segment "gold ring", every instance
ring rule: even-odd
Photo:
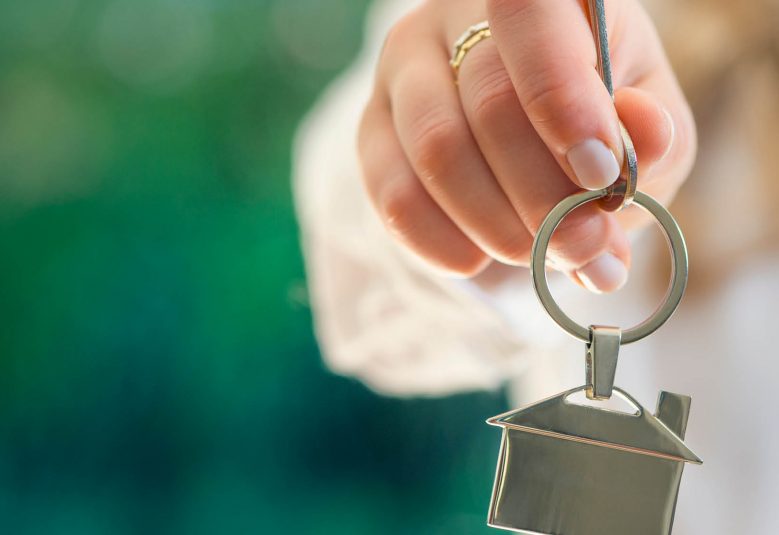
[[[461,64],[469,51],[481,41],[491,37],[491,31],[487,21],[483,21],[468,28],[454,44],[452,58],[450,62],[454,75],[455,83],[457,83]]]

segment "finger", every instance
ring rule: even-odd
[[[616,94],[615,104],[621,119],[630,133],[637,151],[640,190],[652,196],[665,205],[669,203],[689,173],[695,160],[697,142],[694,120],[688,105],[669,67],[663,67],[636,82],[636,87],[619,89]],[[646,225],[652,219],[642,210],[631,209],[619,213],[619,219],[625,228],[634,228]]]
[[[536,132],[523,110],[495,44],[487,41],[472,50],[460,70],[459,85],[463,108],[474,136],[502,188],[527,228],[535,234],[549,211],[562,199],[580,189],[569,180]],[[586,280],[589,288],[601,291],[612,291],[625,283],[629,261],[629,250],[626,237],[612,216],[598,209],[595,204],[589,204],[576,211],[565,219],[554,235],[548,253],[555,267],[572,275],[577,282]],[[575,276],[581,269],[583,277]]]
[[[534,127],[569,178],[582,187],[589,189],[600,189],[613,183],[619,175],[623,151],[617,115],[611,98],[596,70],[596,54],[593,38],[585,12],[579,0],[487,0],[488,12],[493,35],[524,110]]]
[[[663,202],[668,202],[689,173],[694,162],[697,142],[694,120],[685,99],[677,87],[672,75],[654,75],[643,80],[634,88],[621,89],[616,94],[615,104],[622,121],[631,134],[636,148],[639,165],[639,186],[647,192],[651,191]]]
[[[397,54],[399,67],[390,79],[388,86],[394,121],[399,140],[416,174],[433,199],[469,238],[492,257],[508,264],[526,264],[533,240],[497,182],[474,140],[466,121],[448,63],[448,52],[438,44],[425,44],[426,31],[422,29],[418,34],[408,35],[393,52]]]
[[[615,106],[620,118],[628,131],[634,144],[639,165],[639,178],[643,183],[650,175],[650,170],[668,154],[673,143],[674,133],[674,124],[670,113],[653,93],[638,88],[626,87],[615,91]]]
[[[383,103],[374,101],[365,110],[358,138],[359,151],[366,189],[371,200],[385,225],[402,243],[436,269],[457,276],[471,277],[483,270],[489,263],[489,259],[472,241],[467,238],[436,204],[418,180],[404,154],[396,135],[389,110]]]
[[[621,289],[627,281],[630,264],[630,248],[628,239],[622,227],[614,214],[608,214],[605,220],[606,226],[606,235],[610,237],[608,249],[601,253],[593,260],[570,274],[573,279],[579,282],[586,288],[595,293],[609,293]]]

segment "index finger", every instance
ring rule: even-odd
[[[579,0],[487,0],[488,14],[492,33],[526,115],[563,170],[573,182],[586,189],[600,189],[613,183],[619,176],[623,151],[618,118],[613,102],[596,69],[596,49],[585,10]]]

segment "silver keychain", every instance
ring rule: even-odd
[[[636,189],[637,163],[631,140],[624,126],[625,163],[621,180],[611,188],[574,194],[560,202],[548,215],[536,235],[531,256],[531,273],[536,294],[547,312],[567,332],[585,343],[585,385],[529,406],[491,418],[488,423],[502,428],[503,434],[488,519],[490,526],[533,535],[670,535],[684,464],[702,462],[684,443],[691,397],[662,391],[653,415],[624,390],[613,386],[620,346],[640,340],[656,331],[669,319],[680,303],[688,278],[688,255],[683,235],[672,215],[657,201]],[[546,276],[546,254],[551,236],[564,217],[583,204],[597,200],[605,210],[618,210],[634,202],[656,218],[667,238],[673,261],[672,279],[663,303],[649,319],[631,329],[594,325],[583,327],[564,313],[551,295]],[[605,14],[603,0],[589,0],[590,18],[598,52],[598,69],[607,88],[613,96]],[[581,391],[591,400],[608,400],[615,393],[633,408],[630,414],[571,402],[568,398]]]

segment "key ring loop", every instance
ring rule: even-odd
[[[638,191],[635,195],[634,202],[652,215],[664,231],[673,258],[671,282],[663,303],[648,319],[636,326],[623,331],[621,343],[628,344],[639,340],[653,333],[667,321],[678,307],[686,287],[688,275],[688,258],[686,244],[680,229],[672,215],[658,202],[648,195]],[[562,201],[549,213],[539,229],[534,241],[531,258],[531,274],[536,294],[543,306],[555,322],[571,335],[588,343],[590,336],[589,329],[577,323],[561,310],[550,291],[546,274],[546,254],[552,234],[566,216],[576,208],[588,202],[607,197],[609,193],[607,189],[592,191],[586,191],[572,195]]]
[[[608,194],[600,200],[599,204],[602,209],[609,212],[616,212],[632,204],[637,191],[638,169],[637,156],[632,139],[623,123],[619,121],[624,149],[624,160],[623,167],[618,180],[613,184],[607,188]]]

